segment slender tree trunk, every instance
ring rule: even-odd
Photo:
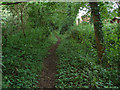
[[[118,66],[120,66],[120,23],[118,23]],[[118,3],[118,17],[120,17],[120,0]],[[119,69],[120,69],[120,68],[119,67]]]
[[[118,38],[120,44],[120,22],[118,25]],[[120,17],[120,0],[118,3],[118,17]]]
[[[23,16],[23,7],[21,10],[21,18],[22,28],[24,36],[25,38],[26,36],[26,35],[24,31],[24,27]]]
[[[118,3],[118,17],[120,17],[120,0]]]
[[[103,44],[104,38],[103,40],[102,26],[102,22],[100,16],[100,12],[99,7],[97,2],[90,2],[91,12],[93,22],[94,26],[95,37],[96,41],[96,45],[98,53],[98,58],[101,64],[101,61],[103,57],[104,49]]]

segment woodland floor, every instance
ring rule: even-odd
[[[56,69],[58,58],[56,54],[56,50],[58,46],[60,43],[61,39],[57,36],[56,37],[58,40],[55,45],[52,45],[49,51],[50,53],[44,60],[43,64],[43,68],[40,79],[38,86],[40,88],[55,88],[55,84],[54,86],[56,78],[55,76],[57,73],[57,67]]]

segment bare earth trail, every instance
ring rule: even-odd
[[[40,79],[38,86],[40,88],[55,88],[54,84],[55,84],[56,77],[55,76],[57,72],[57,67],[56,69],[58,58],[56,54],[56,50],[58,46],[60,43],[61,39],[57,36],[56,37],[58,40],[55,45],[52,45],[49,51],[50,53],[44,60],[43,64],[43,68]]]

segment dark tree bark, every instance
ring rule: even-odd
[[[101,61],[103,57],[104,49],[103,44],[104,38],[103,40],[102,26],[102,22],[100,16],[100,10],[97,2],[90,2],[91,12],[93,22],[94,26],[95,37],[96,41],[96,45],[98,53],[98,57],[101,64]]]
[[[14,3],[4,3],[0,4],[1,5],[10,5],[22,3],[23,2],[16,2]]]
[[[20,2],[4,2],[0,4],[1,5],[12,5],[21,3],[26,2],[33,1],[31,0],[24,0]]]

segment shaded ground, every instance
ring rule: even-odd
[[[60,39],[57,35],[56,37],[58,40],[56,44],[52,46],[51,47],[49,51],[50,53],[44,60],[43,64],[43,68],[39,83],[38,87],[41,88],[54,88],[55,86],[54,85],[56,78],[55,76],[57,72],[57,67],[56,69],[58,58],[56,54],[56,50],[58,46],[59,45],[61,40]]]

